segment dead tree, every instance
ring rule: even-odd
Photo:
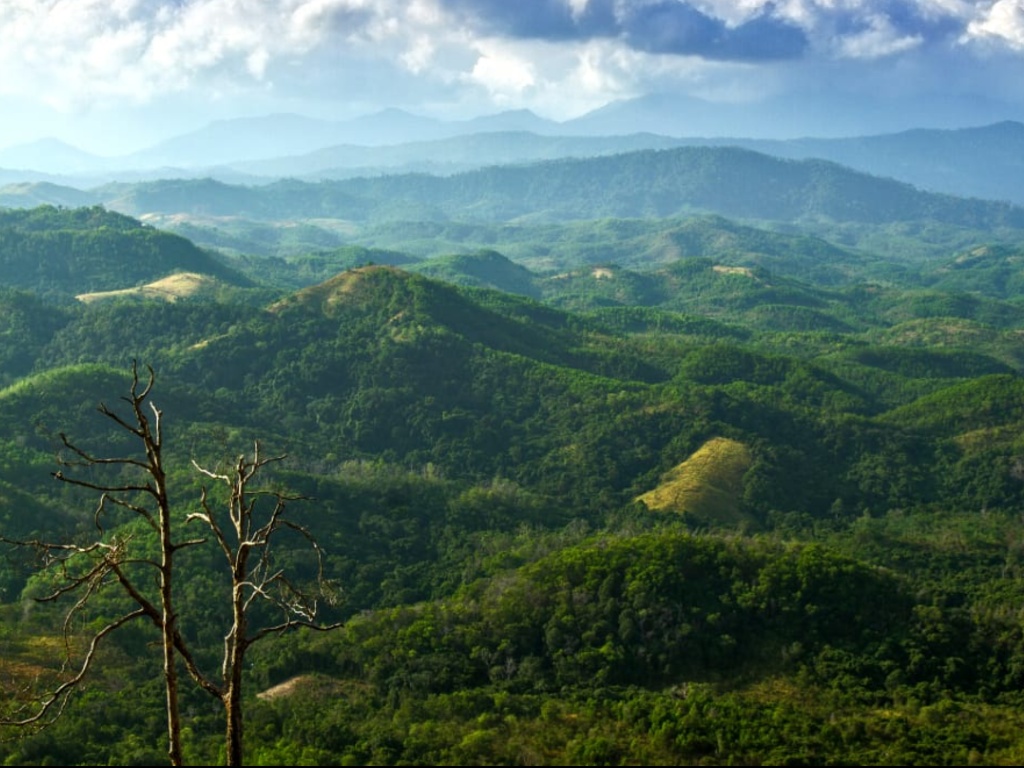
[[[67,650],[61,682],[32,701],[32,710],[2,722],[12,725],[41,725],[58,716],[95,661],[100,641],[135,619],[147,619],[160,630],[168,732],[168,754],[172,765],[182,765],[181,725],[178,704],[178,657],[196,684],[224,704],[227,765],[242,764],[242,673],[246,650],[262,638],[302,626],[324,631],[340,625],[316,623],[318,597],[333,595],[323,578],[323,553],[308,530],[285,517],[287,503],[301,497],[254,486],[263,468],[286,457],[263,458],[257,441],[251,457],[240,455],[231,472],[217,473],[192,462],[199,474],[225,485],[227,492],[222,508],[212,501],[204,485],[197,510],[177,525],[202,525],[202,536],[177,541],[163,457],[162,413],[149,400],[155,378],[152,368],[144,385],[133,363],[130,394],[122,399],[129,404],[129,415],[123,416],[101,403],[98,411],[141,443],[142,457],[99,457],[88,452],[62,434],[66,455],[59,460],[65,468],[115,467],[135,474],[133,481],[106,483],[69,474],[63,469],[53,474],[60,481],[100,493],[93,520],[99,534],[88,544],[18,541],[0,536],[0,542],[37,549],[45,567],[55,569],[61,583],[40,601],[74,600],[63,621]],[[231,585],[230,624],[225,636],[220,676],[204,673],[181,630],[174,602],[174,582],[178,574],[175,556],[182,549],[207,543],[211,538],[224,555]],[[75,618],[85,611],[93,595],[109,587],[119,587],[134,606],[93,634],[81,661],[73,661],[71,634]],[[304,537],[317,556],[317,585],[309,589],[295,586],[283,571],[272,568],[272,543],[282,531],[293,531]],[[105,518],[114,506],[142,519],[157,535],[160,559],[136,556],[130,535],[107,531]],[[281,611],[278,622],[251,629],[250,610],[256,601],[266,601]],[[157,572],[158,597],[150,597],[143,585],[139,569]]]
[[[240,455],[229,473],[218,473],[202,467],[193,460],[193,465],[201,474],[225,486],[228,495],[223,506],[211,504],[206,486],[201,490],[201,511],[189,515],[186,520],[203,524],[223,554],[231,579],[231,624],[225,636],[219,682],[203,675],[187,653],[183,653],[190,672],[200,686],[221,701],[225,711],[226,765],[242,765],[243,727],[241,693],[245,654],[253,644],[265,637],[299,627],[321,630],[335,629],[339,624],[322,625],[316,622],[319,595],[333,600],[333,594],[324,578],[322,551],[308,530],[284,517],[287,502],[302,498],[274,490],[254,488],[252,484],[259,472],[269,464],[283,460],[285,456],[263,457],[257,441],[251,456]],[[293,584],[283,571],[274,567],[271,558],[272,540],[287,530],[303,536],[315,553],[317,560],[317,589],[311,590]],[[265,601],[278,609],[280,618],[277,622],[253,629],[250,625],[250,609],[255,601]]]
[[[18,725],[42,724],[63,711],[69,697],[86,676],[94,662],[99,643],[112,632],[135,619],[149,619],[161,632],[169,759],[173,765],[182,765],[181,730],[178,703],[178,679],[175,648],[179,634],[173,600],[174,557],[178,550],[200,542],[194,540],[175,543],[172,538],[171,510],[163,459],[162,413],[148,400],[156,377],[150,367],[145,385],[140,380],[137,365],[133,364],[130,394],[121,399],[129,404],[129,415],[123,416],[101,403],[98,411],[141,442],[143,456],[95,457],[61,434],[66,453],[58,459],[63,468],[53,474],[57,480],[100,493],[93,517],[97,535],[89,544],[1,539],[10,544],[31,547],[39,553],[44,567],[54,569],[62,579],[55,589],[39,601],[75,600],[65,615],[64,628],[66,654],[62,671],[67,679],[35,700],[35,710],[9,722]],[[87,609],[91,597],[111,585],[119,585],[135,606],[94,633],[81,662],[73,662],[72,626],[76,617]],[[157,534],[160,559],[136,557],[131,536],[107,532],[105,518],[113,506],[124,509],[141,519]],[[127,469],[135,478],[124,482],[103,483],[66,474],[65,469],[106,466]],[[136,574],[139,567],[156,570],[159,596],[151,599]]]

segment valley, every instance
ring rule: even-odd
[[[153,557],[154,533],[125,506],[98,515],[96,488],[56,482],[57,458],[75,461],[97,487],[114,482],[146,494],[130,464],[115,471],[68,453],[63,434],[93,457],[136,456],[133,436],[96,411],[100,402],[123,414],[134,362],[154,369],[152,401],[161,411],[173,524],[186,540],[206,498],[197,465],[225,470],[257,442],[278,457],[260,489],[286,495],[297,526],[268,560],[310,591],[320,578],[308,541],[323,551],[322,619],[340,629],[281,633],[253,646],[245,673],[246,760],[261,764],[1018,764],[1022,753],[1024,492],[1024,214],[1017,195],[978,196],[1007,182],[977,166],[963,196],[841,164],[809,141],[780,158],[757,146],[622,146],[609,138],[571,152],[558,155],[469,168],[240,183],[201,177],[108,182],[86,189],[25,181],[0,189],[0,600],[0,721],[21,719],[61,678],[63,652],[128,610],[114,578],[97,584],[64,646],[66,601],[36,602],[92,556],[40,562],[31,541],[122,542],[136,566]],[[158,629],[138,620],[103,638],[93,671],[46,728],[4,726],[0,757],[7,764],[166,764]],[[202,670],[217,670],[231,588],[213,540],[181,549],[175,578],[179,622]],[[184,678],[181,693],[186,763],[223,763],[223,714]],[[877,173],[894,145],[914,164],[913,136],[843,143]],[[274,626],[276,613],[253,611],[253,632]]]

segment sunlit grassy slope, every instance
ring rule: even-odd
[[[667,473],[660,485],[637,498],[652,511],[675,512],[691,516],[700,521],[713,524],[732,525],[744,522],[746,517],[741,508],[743,493],[743,476],[750,466],[752,459],[748,448],[744,443],[719,436],[710,440],[683,462]]]

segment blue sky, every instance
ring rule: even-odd
[[[812,99],[825,94],[856,104],[881,98],[894,112],[921,101],[972,97],[1005,106],[1007,118],[1024,116],[1024,0],[596,0],[0,0],[0,147],[49,135],[107,155],[127,152],[218,119],[285,111],[341,120],[393,106],[436,117],[460,118],[526,107],[549,119],[568,119],[610,102],[655,92],[675,93],[734,104],[775,98]],[[963,125],[979,124],[965,113]]]

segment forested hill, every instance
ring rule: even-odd
[[[295,524],[260,564],[310,586],[324,567],[326,618],[345,622],[339,632],[267,635],[247,659],[243,685],[248,763],[273,764],[1019,764],[1024,753],[1024,533],[1024,346],[1024,248],[988,233],[933,260],[886,260],[822,239],[767,232],[716,217],[570,222],[542,226],[410,225],[403,237],[489,237],[489,248],[429,259],[353,246],[275,258],[211,255],[185,240],[100,208],[0,212],[0,540],[0,722],[62,670],[61,650],[88,648],[89,633],[124,615],[123,593],[107,590],[86,561],[40,560],[29,543],[56,540],[121,545],[148,596],[155,533],[133,505],[96,506],[106,482],[147,493],[134,461],[93,464],[89,457],[136,457],[138,434],[96,412],[98,402],[130,415],[133,359],[156,369],[151,403],[163,414],[161,453],[177,528],[175,597],[181,632],[204,669],[217,669],[230,622],[231,586],[218,541],[191,530],[204,514],[231,514],[229,489],[203,488],[223,466],[258,443],[275,458],[257,496],[285,494]],[[87,683],[52,726],[33,733],[0,727],[0,764],[162,764],[166,729],[157,631],[145,620],[106,634]],[[729,157],[763,169],[762,190],[789,174],[831,191],[830,178],[883,183],[822,163],[780,163],[751,153],[706,153],[700,173],[679,171],[686,153],[644,153],[607,160],[480,172],[444,181],[420,178],[364,180],[352,186],[287,183],[240,194],[266,211],[291,188],[290,210],[303,210],[324,191],[380,209],[407,183],[404,210],[426,210],[430,185],[449,183],[465,203],[503,178],[509,189],[545,197],[599,196],[595,168],[617,169],[620,187],[709,188]],[[93,302],[69,300],[92,279],[117,288],[179,268],[228,276],[223,262],[245,269],[255,283],[168,302],[144,294]],[[223,722],[201,691],[183,682],[181,700],[187,764],[223,763]],[[65,620],[65,602],[32,600],[52,593],[64,574],[95,591]],[[573,246],[577,257],[541,274],[507,254],[527,243],[553,265]],[[168,183],[182,205],[230,187]],[[251,613],[253,634],[280,621],[273,608]],[[55,453],[84,483],[55,482]],[[984,203],[952,201],[950,211],[998,211]],[[910,200],[943,202],[896,185]],[[927,226],[862,227],[910,233]],[[757,202],[742,183],[735,199]],[[323,548],[311,557],[306,532]]]
[[[503,220],[534,216],[568,219],[608,217],[664,217],[696,211],[713,212],[730,217],[784,221],[824,218],[831,220],[880,224],[894,221],[935,219],[962,226],[1021,226],[1024,222],[1024,209],[1000,203],[973,201],[921,192],[910,185],[857,172],[829,162],[816,160],[788,161],[737,148],[679,148],[647,151],[583,160],[563,160],[527,166],[491,168],[446,179],[404,177],[351,180],[345,189],[376,199],[403,199],[424,203],[434,201],[451,218]]]
[[[183,237],[154,229],[126,216],[97,207],[70,210],[44,206],[29,210],[0,210],[0,271],[3,285],[54,297],[69,297],[88,292],[120,289],[159,279],[178,272],[196,272],[239,285],[248,285],[248,280]]]
[[[99,188],[94,193],[97,201],[109,208],[133,215],[155,212],[168,213],[200,214],[210,216],[244,216],[257,219],[336,217],[360,219],[367,215],[367,201],[354,196],[340,184],[310,184],[289,180],[280,181],[265,187],[252,187],[228,184],[210,179],[173,179],[135,184],[114,184]]]
[[[529,165],[497,167],[446,177],[419,175],[388,176],[309,184],[290,180],[252,189],[204,181],[162,181],[96,190],[107,205],[130,214],[185,212],[200,215],[240,215],[253,218],[328,217],[359,221],[444,219],[493,222],[529,219],[589,219],[603,217],[663,217],[700,211],[741,218],[786,221],[813,219],[879,224],[900,221],[938,220],[962,227],[1024,227],[1024,209],[1009,204],[925,193],[905,183],[878,178],[820,160],[784,160],[738,148],[687,147],[674,149],[643,151],[599,158],[562,160]]]

